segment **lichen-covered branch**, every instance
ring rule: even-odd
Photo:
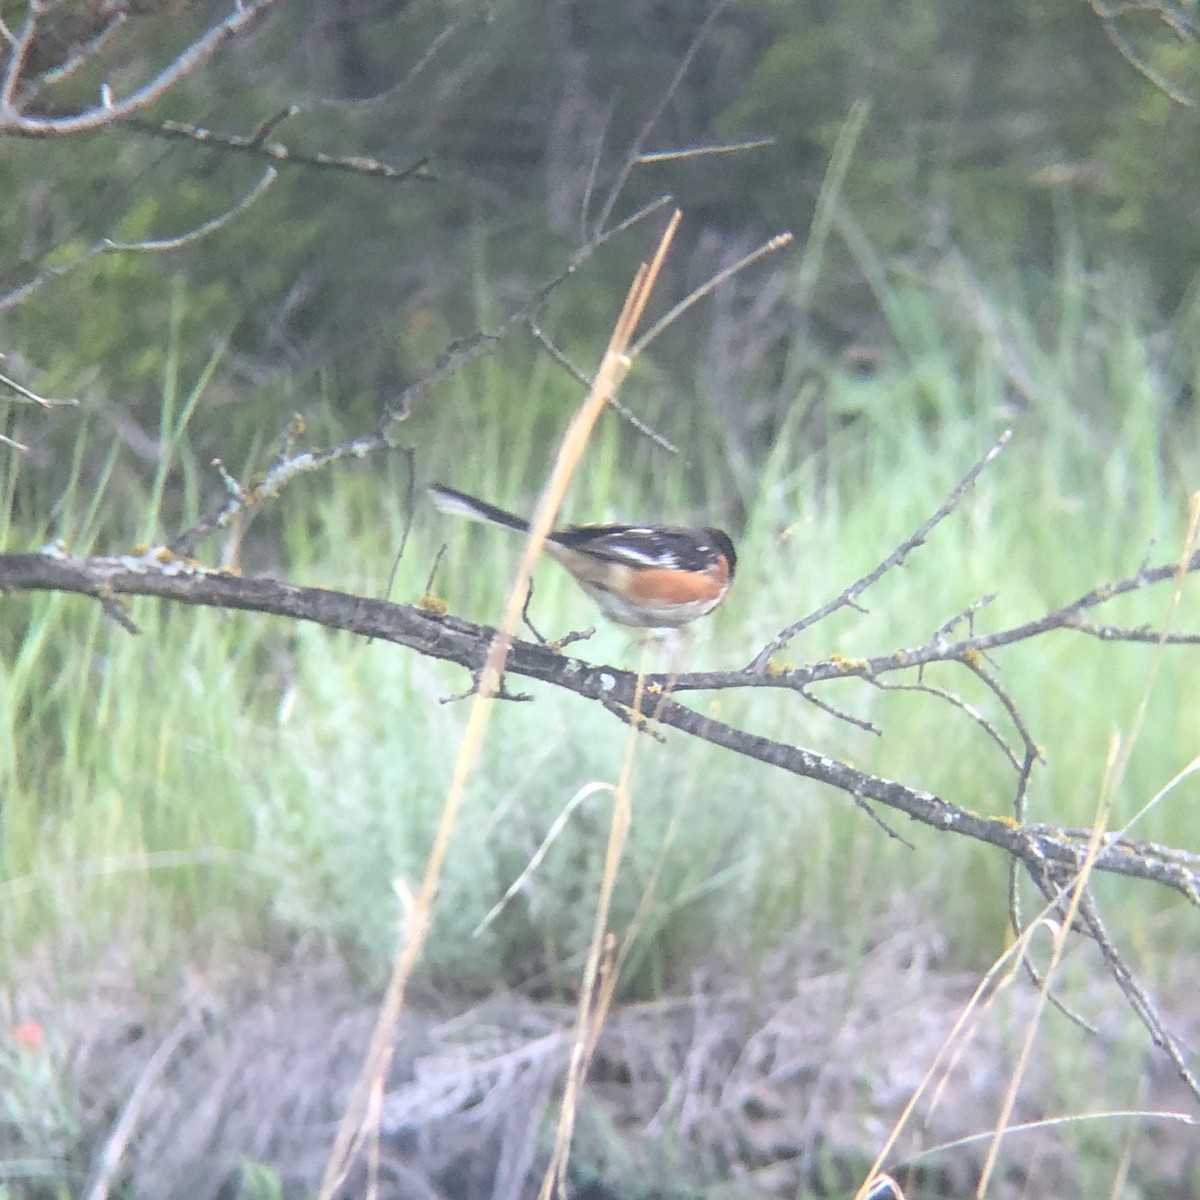
[[[298,587],[270,579],[245,577],[201,567],[161,549],[138,556],[78,557],[56,550],[29,555],[0,555],[0,589],[11,591],[47,590],[81,594],[114,603],[122,597],[148,596],[194,605],[250,611],[313,623],[397,644],[473,671],[480,667],[494,631],[452,616],[323,589]],[[854,797],[879,803],[933,828],[966,836],[999,848],[1039,874],[1049,865],[1062,869],[1077,868],[1087,848],[1090,831],[1019,823],[1010,818],[981,816],[932,793],[869,774],[852,765],[803,747],[773,741],[711,718],[663,695],[664,680],[651,678],[643,689],[653,702],[653,721],[802,778],[820,782]],[[514,639],[506,667],[507,675],[535,680],[627,712],[634,703],[638,679],[634,673],[570,658],[549,647]],[[1109,834],[1093,869],[1163,885],[1200,907],[1200,854]],[[671,681],[676,690],[695,688],[696,676],[683,675]]]

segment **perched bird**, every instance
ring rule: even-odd
[[[564,567],[610,620],[623,625],[647,629],[677,629],[713,611],[724,599],[736,571],[736,553],[731,539],[723,530],[662,525],[578,525],[551,531],[546,542],[546,552]],[[440,484],[431,485],[428,493],[441,511],[524,533],[529,531],[529,522],[496,506]]]

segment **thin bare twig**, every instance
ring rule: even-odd
[[[1100,0],[1089,0],[1092,9],[1099,19],[1106,35],[1112,44],[1127,62],[1156,88],[1173,101],[1183,107],[1194,108],[1195,102],[1191,96],[1179,89],[1153,68],[1137,52],[1117,24],[1114,13]]]
[[[554,361],[586,389],[590,389],[592,382],[584,372],[577,368],[544,332],[536,321],[531,318],[528,323],[532,335],[543,347]],[[610,401],[610,405],[623,420],[662,449],[672,454],[679,454],[679,448],[639,418],[614,396]]]
[[[1019,769],[1020,763],[1016,752],[1010,747],[994,724],[978,709],[953,692],[921,680],[913,683],[900,683],[872,677],[869,682],[878,689],[891,692],[908,692],[926,694],[947,704],[961,712],[980,728],[998,748],[1013,769]]]
[[[1144,625],[1134,628],[1089,622],[1081,616],[1076,615],[1069,618],[1065,623],[1066,627],[1104,641],[1172,645],[1200,645],[1200,633],[1172,633],[1164,634],[1149,625]]]
[[[49,409],[54,407],[77,406],[80,402],[78,398],[54,398],[41,396],[6,375],[0,373],[0,385],[14,392],[18,399],[35,404],[45,409]]]
[[[961,664],[978,677],[1000,703],[1021,740],[1022,752],[1020,759],[1002,742],[1017,775],[1013,798],[1013,817],[1020,824],[1025,822],[1029,782],[1035,765],[1043,756],[1013,698],[994,675],[983,668],[982,656],[968,655]],[[1049,981],[1042,976],[1029,954],[1021,955],[1022,966],[1032,983],[1062,1015],[1084,1031],[1094,1034],[1097,1030],[1087,1019],[1068,1006],[1050,986]],[[1014,936],[1020,936],[1023,926],[1020,899],[1018,863],[1011,859],[1008,881],[1008,905],[1010,924]],[[985,603],[989,603],[993,597],[986,597],[963,614],[973,634],[973,614]],[[959,617],[938,629],[936,636],[948,636],[960,621]],[[953,705],[957,698],[951,695],[946,698]]]
[[[37,0],[32,0],[28,5],[26,18],[21,30],[12,43],[6,68],[0,83],[0,128],[2,128],[3,117],[12,109],[27,57],[37,32],[43,5]]]
[[[353,109],[358,110],[375,108],[384,105],[415,80],[436,57],[442,48],[464,24],[464,19],[454,19],[435,35],[418,60],[402,77],[381,91],[365,97],[344,97],[320,99],[307,105],[313,109]]]
[[[745,152],[775,146],[775,137],[765,137],[744,142],[682,148],[642,153],[635,159],[635,165],[642,165]]]
[[[411,447],[401,450],[407,467],[404,500],[405,519],[399,545],[390,570],[383,592],[383,599],[389,599],[398,569],[409,540],[416,515],[416,507],[415,452]],[[432,591],[432,574],[426,590],[427,594]]]
[[[807,689],[799,689],[799,694],[804,700],[833,718],[843,722],[875,736],[882,736],[882,731],[870,721],[855,716],[823,700]]]
[[[231,491],[227,499],[173,539],[169,548],[178,555],[190,555],[205,537],[227,526],[246,505],[275,498],[293,479],[345,459],[362,458],[392,449],[390,430],[395,423],[404,420],[417,400],[439,384],[494,347],[515,328],[531,320],[553,294],[589,258],[607,242],[662,208],[667,201],[662,197],[643,207],[589,245],[574,252],[566,266],[507,316],[495,330],[479,330],[470,339],[450,345],[430,371],[386,404],[374,431],[322,450],[312,450],[276,463],[256,485]]]
[[[1190,1066],[1185,1049],[1167,1027],[1165,1021],[1151,998],[1119,952],[1099,915],[1093,893],[1089,889],[1081,896],[1080,915],[1086,926],[1089,935],[1099,948],[1114,979],[1135,1013],[1139,1017],[1155,1045],[1166,1054],[1180,1078],[1196,1098],[1200,1101],[1200,1079]]]
[[[271,118],[248,136],[221,134],[208,129],[177,121],[152,122],[140,119],[131,119],[127,123],[130,127],[154,137],[185,141],[234,153],[269,159],[279,166],[297,166],[363,175],[394,183],[436,180],[436,175],[429,169],[427,156],[402,166],[394,166],[374,158],[359,155],[339,156],[320,152],[308,153],[296,151],[281,143],[265,141],[272,129],[282,121],[298,114],[302,110],[297,106],[290,106]]]
[[[400,396],[387,403],[377,428],[382,434],[392,423],[404,419],[417,399],[496,345],[513,329],[541,311],[551,295],[606,243],[665,207],[670,198],[660,197],[644,206],[618,224],[574,252],[563,269],[539,287],[529,298],[513,311],[494,330],[479,330],[467,340],[450,345],[430,372],[403,391]]]
[[[784,629],[769,642],[746,668],[746,672],[765,673],[771,658],[801,632],[843,608],[852,607],[856,599],[890,570],[902,564],[913,551],[922,545],[936,526],[953,512],[989,464],[998,456],[1012,436],[1012,429],[1006,429],[982,458],[967,472],[940,507],[907,539],[873,570],[850,585],[840,595],[812,613]]]
[[[586,244],[590,239],[588,224],[588,215],[599,174],[603,156],[604,147],[612,121],[614,106],[611,101],[605,112],[602,124],[598,134],[591,158],[582,196],[580,202],[578,239],[581,244]]]
[[[0,297],[0,313],[19,306],[38,290],[49,283],[65,277],[105,254],[167,252],[186,247],[219,230],[244,213],[266,192],[278,175],[273,168],[268,168],[255,186],[230,209],[191,229],[173,237],[130,243],[104,238],[82,251],[65,263],[44,267],[24,283]]]
[[[593,227],[597,234],[605,228],[651,133],[656,126],[679,87],[696,54],[706,40],[713,25],[728,0],[716,0],[683,55],[675,73],[665,89],[659,103],[647,118],[632,141],[623,164],[619,170]]]
[[[915,852],[916,846],[888,824],[862,795],[855,793],[851,793],[851,798],[857,807],[890,839],[900,842],[905,848]]]
[[[255,186],[232,208],[182,234],[170,238],[154,239],[128,243],[107,239],[101,244],[104,252],[139,253],[159,253],[182,249],[219,230],[244,213],[256,202],[277,179],[279,173],[273,168],[268,168]]]
[[[263,145],[270,134],[284,122],[298,115],[302,109],[297,105],[289,104],[260,123],[251,136],[249,145],[255,147]],[[145,125],[144,121],[131,122],[131,125]],[[190,129],[195,127],[186,126]]]
[[[128,18],[128,11],[121,9],[113,12],[104,26],[91,38],[74,49],[62,63],[38,76],[24,92],[23,99],[27,102],[47,87],[62,82],[99,55],[107,44]]]
[[[681,315],[731,277],[768,255],[788,246],[794,238],[789,231],[775,236],[731,265],[719,271],[702,285],[690,293],[644,333],[634,345],[634,353],[641,353],[666,328],[677,320]]]

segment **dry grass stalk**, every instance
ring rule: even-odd
[[[591,390],[566,431],[550,476],[532,517],[529,535],[506,603],[503,618],[491,642],[473,698],[468,720],[421,883],[406,913],[403,945],[395,960],[362,1071],[345,1109],[324,1173],[319,1194],[322,1200],[330,1200],[346,1177],[354,1157],[366,1139],[370,1141],[372,1161],[378,1161],[378,1115],[406,993],[430,929],[436,895],[466,787],[481,752],[483,738],[500,685],[513,633],[520,619],[532,572],[596,422],[631,366],[627,352],[681,218],[678,210],[670,221],[652,261],[637,271]]]

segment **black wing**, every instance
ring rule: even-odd
[[[552,540],[567,549],[582,551],[608,561],[636,566],[691,571],[703,571],[716,566],[722,554],[729,560],[729,539],[719,531],[667,526],[604,525],[570,527],[552,534]]]

